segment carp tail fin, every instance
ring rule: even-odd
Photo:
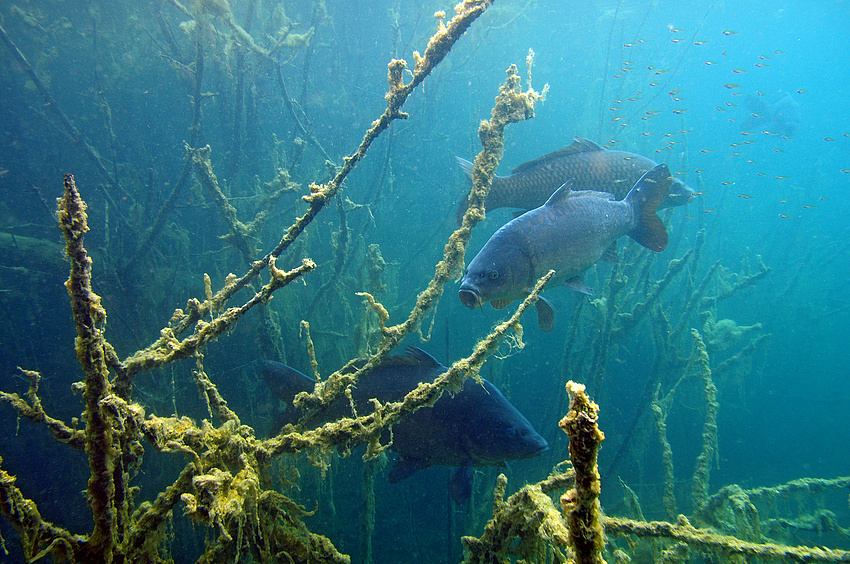
[[[633,209],[635,220],[635,226],[628,235],[643,246],[656,252],[660,252],[666,248],[668,241],[668,234],[665,226],[656,212],[659,206],[669,192],[672,182],[672,178],[668,167],[664,164],[660,164],[647,172],[641,177],[628,194],[625,199]]]

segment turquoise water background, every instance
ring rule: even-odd
[[[661,279],[670,260],[682,258],[705,233],[700,257],[658,302],[675,325],[687,294],[719,262],[708,288],[711,297],[765,264],[770,274],[713,307],[700,308],[724,329],[708,347],[714,367],[741,351],[754,336],[763,335],[741,365],[718,378],[718,439],[709,492],[733,483],[749,489],[805,477],[832,478],[849,475],[850,383],[847,365],[850,327],[850,138],[848,2],[608,2],[498,1],[481,16],[404,107],[410,118],[396,122],[346,180],[343,190],[281,259],[287,269],[310,256],[320,268],[277,294],[269,306],[280,329],[278,360],[310,372],[300,321],[309,320],[323,376],[365,350],[353,330],[369,316],[356,292],[367,290],[365,251],[377,243],[387,264],[380,296],[396,324],[405,318],[432,275],[469,186],[454,157],[472,158],[480,149],[477,131],[512,63],[526,79],[526,58],[533,49],[532,86],[549,88],[533,119],[508,127],[500,173],[584,138],[663,162],[700,195],[688,205],[664,213],[672,244],[652,262],[650,281]],[[192,116],[195,52],[191,18],[172,3],[93,2],[75,3],[42,0],[0,4],[0,23],[70,120],[104,159],[103,170],[76,143],[7,47],[0,48],[0,201],[0,390],[23,394],[28,388],[15,367],[42,372],[41,397],[49,413],[68,422],[84,408],[69,386],[83,377],[73,352],[74,329],[63,284],[68,272],[52,213],[65,173],[73,173],[88,207],[91,231],[85,241],[94,258],[94,286],[108,313],[107,336],[122,359],[155,340],[176,309],[192,298],[204,299],[203,273],[220,289],[228,273],[244,274],[248,265],[226,237],[229,229],[206,194],[190,179],[150,249],[130,263],[143,234],[180,178]],[[355,150],[365,131],[385,108],[387,62],[397,56],[411,62],[437,28],[436,10],[453,11],[447,2],[256,2],[251,36],[268,47],[280,27],[282,7],[298,34],[315,29],[310,45],[280,48],[274,64],[235,45],[222,18],[209,18],[217,33],[206,44],[199,146],[210,144],[213,167],[241,220],[247,223],[259,207],[258,194],[279,168],[287,168],[299,190],[280,197],[255,241],[258,258],[269,251],[305,205],[300,199],[311,182],[326,182],[328,170],[310,135],[336,165]],[[511,491],[544,478],[567,454],[565,437],[556,424],[565,411],[564,382],[588,379],[565,358],[574,319],[581,324],[572,350],[592,349],[606,286],[613,266],[602,262],[585,276],[597,294],[592,299],[561,287],[545,292],[557,310],[555,332],[542,334],[533,311],[524,320],[523,350],[503,346],[483,371],[548,440],[552,449],[539,458],[511,463],[508,469],[476,468],[472,505],[455,507],[444,492],[451,469],[431,468],[398,485],[384,484],[385,468],[378,472],[374,561],[460,562],[460,534],[481,535],[496,474],[506,471]],[[603,506],[613,515],[623,510],[621,480],[638,494],[647,518],[664,519],[660,450],[647,409],[658,340],[647,319],[609,350],[603,376],[589,390],[601,407]],[[83,492],[88,475],[85,457],[55,442],[4,404],[0,410],[0,454],[4,465],[46,518],[82,534],[91,528]],[[203,352],[205,369],[239,415],[262,436],[281,407],[259,378],[264,318],[255,311]],[[356,448],[350,458],[335,457],[325,480],[301,458],[286,462],[304,473],[295,500],[319,512],[305,522],[359,562],[362,454]],[[457,284],[449,283],[433,317],[422,324],[431,339],[407,338],[446,364],[470,354],[474,344],[514,309],[469,311],[456,299]],[[681,512],[690,513],[690,480],[701,446],[705,407],[696,379],[687,377],[668,420]],[[133,396],[151,413],[208,417],[191,377],[194,360],[139,375]],[[798,131],[783,137],[765,126],[742,132],[749,96],[773,104],[787,94],[799,105]],[[148,450],[140,481],[143,500],[172,482],[184,461]],[[205,530],[176,517],[174,559],[193,562],[203,548]],[[515,210],[494,211],[473,231],[467,262]],[[812,501],[850,528],[846,491]],[[850,549],[846,535],[799,532],[793,541]],[[9,522],[0,521],[10,561],[21,558]],[[307,133],[298,129],[283,100],[277,69]],[[230,2],[236,20],[245,26],[248,1]],[[686,323],[705,334],[707,317],[696,312]],[[623,239],[620,254],[634,259],[638,249]],[[348,244],[341,266],[333,249]],[[229,305],[240,305],[251,295],[243,291]],[[632,278],[627,291],[643,291]],[[689,355],[687,338],[678,352]]]

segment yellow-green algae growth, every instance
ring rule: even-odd
[[[243,276],[228,275],[223,288],[213,293],[211,277],[204,275],[204,301],[193,299],[176,312],[153,344],[122,361],[105,338],[106,312],[91,286],[92,262],[83,244],[88,228],[86,206],[71,175],[66,177],[58,215],[72,269],[67,286],[77,335],[75,349],[86,378],[79,386],[85,406],[82,430],[47,415],[38,396],[40,373],[21,370],[30,385],[25,398],[0,391],[0,398],[24,418],[45,425],[57,440],[86,453],[90,474],[86,494],[95,527],[87,534],[69,532],[42,519],[35,503],[16,486],[16,478],[0,468],[0,510],[17,531],[28,560],[171,562],[166,542],[173,510],[178,506],[197,524],[209,528],[211,538],[198,562],[241,561],[350,562],[326,537],[310,532],[303,520],[313,512],[270,487],[271,459],[308,450],[320,464],[329,451],[367,444],[367,458],[374,458],[389,446],[381,442],[382,431],[404,416],[436,401],[444,390],[458,390],[466,377],[474,377],[502,338],[511,337],[522,347],[521,316],[534,302],[551,273],[541,279],[515,312],[435,381],[422,384],[397,403],[378,404],[368,416],[331,422],[314,430],[290,425],[275,437],[261,441],[230,407],[204,370],[202,349],[235,325],[255,305],[267,305],[277,291],[318,268],[309,258],[289,271],[278,269],[277,260],[341,189],[343,181],[391,122],[407,117],[401,106],[491,2],[470,0],[459,3],[450,22],[438,11],[438,28],[423,54],[415,53],[411,74],[405,60],[393,60],[388,67],[387,107],[327,183],[310,185],[307,211],[290,226],[275,249],[257,260],[253,236],[277,194],[294,189],[285,170],[269,186],[273,193],[252,222],[241,223],[212,169],[210,147],[197,148],[206,33],[217,33],[206,18],[219,18],[248,50],[270,60],[282,46],[304,45],[314,33],[293,34],[284,26],[271,50],[260,46],[235,20],[227,1],[174,3],[190,19],[185,26],[196,42],[194,113],[181,186],[193,168],[203,189],[229,227],[228,239],[250,267]],[[468,562],[627,562],[650,558],[664,562],[686,561],[691,549],[714,559],[850,562],[850,553],[826,548],[793,547],[767,541],[755,502],[848,487],[850,479],[795,481],[780,487],[746,490],[731,485],[709,496],[709,472],[717,439],[715,378],[747,360],[763,337],[760,326],[740,327],[731,320],[714,321],[712,306],[766,276],[770,271],[757,256],[759,268],[708,296],[719,262],[690,291],[681,311],[662,309],[659,298],[682,272],[694,275],[702,238],[693,249],[670,261],[662,280],[650,280],[651,257],[630,255],[612,274],[604,297],[575,309],[570,343],[562,360],[563,373],[587,374],[601,389],[607,352],[641,321],[649,319],[663,349],[656,371],[680,377],[672,388],[659,386],[652,406],[660,442],[666,443],[665,417],[677,386],[690,375],[698,376],[706,405],[702,447],[692,481],[693,517],[677,515],[675,497],[665,495],[665,510],[673,523],[605,516],[597,498],[605,484],[596,465],[596,452],[603,436],[597,425],[598,406],[589,399],[582,384],[569,383],[570,404],[561,425],[570,437],[570,459],[541,482],[523,486],[506,500],[507,478],[499,475],[493,498],[493,516],[480,538],[464,537]],[[524,92],[515,66],[510,68],[489,120],[481,123],[478,134],[484,149],[475,159],[470,204],[460,228],[452,234],[432,280],[404,322],[390,326],[390,312],[379,302],[384,262],[377,247],[370,249],[369,293],[360,293],[378,317],[380,341],[361,370],[338,370],[297,401],[308,416],[340,396],[406,336],[420,327],[425,313],[434,308],[447,282],[461,270],[472,227],[484,218],[483,203],[500,160],[506,125],[530,118],[543,94],[531,89],[529,53],[529,81]],[[199,423],[187,417],[159,417],[133,402],[133,378],[143,371],[194,356],[194,377],[211,417]],[[185,457],[183,469],[152,502],[136,503],[137,488],[131,484],[141,469],[144,441],[159,451]],[[572,343],[582,341],[579,319],[589,311],[599,313],[598,337],[572,355]],[[101,158],[54,104],[46,104],[99,169],[107,170]],[[700,314],[704,336],[692,328],[690,354],[682,358],[679,342],[695,312]],[[742,345],[738,353],[716,367],[710,367],[709,351]],[[239,307],[226,306],[237,290],[252,286],[254,296]],[[666,491],[672,489],[675,476],[668,442],[664,456]],[[23,57],[16,60],[50,102],[49,92]],[[138,257],[157,230],[158,218],[132,257]],[[314,373],[319,373],[308,325],[304,325]],[[648,289],[643,296],[627,288],[629,279]],[[732,522],[736,537],[711,529]],[[258,283],[265,270],[270,281]]]

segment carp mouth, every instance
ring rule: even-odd
[[[458,293],[460,299],[464,306],[470,309],[474,309],[482,305],[481,295],[476,290],[468,288],[461,288]]]

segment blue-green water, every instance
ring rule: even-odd
[[[533,87],[550,86],[533,119],[508,127],[500,174],[583,137],[665,163],[701,195],[687,206],[663,213],[672,241],[645,272],[627,268],[645,260],[631,241],[619,243],[629,279],[617,302],[627,313],[665,273],[669,262],[697,249],[645,319],[610,345],[596,376],[588,368],[598,344],[612,265],[603,262],[586,274],[592,299],[561,288],[546,291],[557,312],[555,331],[541,333],[534,312],[527,314],[521,352],[504,345],[483,371],[552,445],[540,458],[476,470],[472,504],[458,508],[446,498],[450,468],[434,467],[392,486],[378,472],[374,562],[460,562],[460,535],[481,535],[496,474],[507,472],[510,491],[544,478],[568,453],[557,423],[565,411],[564,382],[586,381],[601,410],[603,506],[611,514],[624,514],[621,480],[638,494],[646,518],[663,519],[661,453],[647,402],[658,381],[666,394],[683,373],[666,425],[674,459],[678,512],[692,514],[691,479],[701,446],[706,404],[693,368],[658,369],[662,338],[649,321],[669,318],[668,332],[677,325],[691,292],[715,264],[704,297],[716,297],[764,264],[771,273],[725,300],[699,303],[672,345],[685,360],[691,352],[690,327],[704,333],[718,389],[717,450],[711,469],[710,494],[731,483],[747,488],[776,485],[801,477],[834,478],[848,475],[850,392],[847,363],[850,146],[847,2],[685,3],[498,1],[481,16],[403,107],[409,114],[378,139],[332,201],[277,263],[288,270],[310,256],[319,268],[277,294],[268,307],[281,333],[269,347],[263,316],[255,310],[203,351],[205,370],[243,421],[264,435],[280,406],[261,381],[258,361],[277,353],[278,360],[311,372],[299,321],[309,320],[321,373],[324,377],[367,349],[356,328],[375,324],[355,292],[372,291],[391,313],[390,323],[402,322],[431,278],[468,186],[453,157],[472,158],[480,149],[477,132],[511,63],[526,77],[526,56],[534,50]],[[49,415],[68,421],[82,413],[83,402],[69,387],[84,377],[75,358],[61,234],[52,217],[64,174],[72,172],[88,207],[94,287],[108,313],[106,336],[122,359],[155,340],[176,309],[204,296],[203,273],[220,289],[228,273],[246,273],[247,258],[233,247],[219,209],[191,174],[144,253],[135,252],[182,175],[192,119],[200,4],[156,3],[151,5],[120,1],[79,4],[43,1],[0,3],[0,23],[51,97],[47,100],[6,44],[0,54],[0,390],[22,394],[28,389],[16,367],[42,372],[40,396]],[[394,57],[412,60],[436,30],[435,10],[454,11],[448,2],[232,2],[232,13],[261,49],[272,49],[282,29],[314,34],[308,42],[280,46],[268,57],[237,44],[224,16],[208,4],[198,146],[211,145],[213,169],[242,222],[252,221],[278,169],[288,170],[299,191],[281,195],[253,241],[252,261],[272,250],[304,205],[309,184],[330,178],[318,145],[339,166],[385,107],[386,65]],[[47,519],[82,535],[92,528],[83,493],[89,475],[85,455],[55,442],[4,403],[0,409],[1,464]],[[348,458],[333,457],[325,479],[300,457],[275,463],[301,470],[300,488],[284,492],[316,513],[304,522],[360,562],[362,446]],[[470,354],[474,344],[515,308],[468,311],[456,297],[457,285],[449,282],[434,315],[422,323],[431,340],[407,339],[447,364]],[[192,379],[193,359],[137,376],[133,396],[149,413],[209,418]],[[788,94],[799,109],[799,128],[783,138],[773,123],[742,131],[751,97],[773,104]],[[138,484],[144,501],[172,482],[186,461],[179,455],[158,455],[148,444]],[[841,527],[850,527],[845,490],[762,511],[763,521],[830,510]],[[190,525],[177,504],[172,550],[176,561],[195,561],[208,530]],[[792,529],[776,541],[850,549],[844,533]],[[512,212],[498,209],[473,231],[467,262]],[[369,245],[378,245],[387,264],[381,293],[370,287],[365,258]],[[21,561],[17,534],[0,519],[9,562]],[[243,289],[227,305],[239,306],[252,296]],[[743,361],[730,368],[722,363],[743,351]],[[294,107],[285,105],[281,80]],[[741,336],[739,327],[762,325]]]

